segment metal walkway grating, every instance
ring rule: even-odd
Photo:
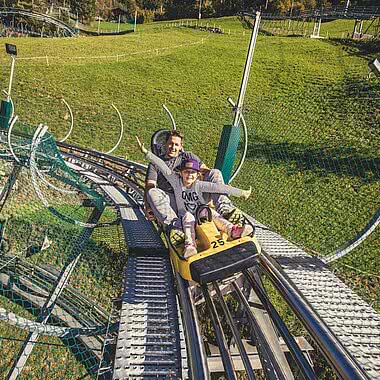
[[[127,379],[188,379],[188,372],[187,355],[183,327],[176,294],[171,264],[169,260],[167,250],[152,223],[146,220],[141,210],[130,195],[107,180],[88,170],[80,167],[72,162],[67,162],[70,167],[99,185],[119,210],[126,243],[128,247],[128,263],[124,269],[123,280],[123,289],[119,328],[113,371],[113,380]]]
[[[125,270],[125,286],[122,299],[122,307],[114,370],[114,379],[138,378],[145,379],[186,378],[182,375],[181,364],[181,357],[187,353],[181,349],[180,339],[183,343],[184,337],[179,328],[178,321],[178,312],[174,285],[171,272],[171,265],[168,258],[160,256],[148,255],[146,256],[135,256],[129,257],[128,264]]]
[[[264,251],[276,259],[293,282],[316,312],[325,322],[346,348],[357,360],[371,379],[380,379],[380,315],[346,285],[318,258],[312,257],[295,245],[251,218],[250,218],[258,227],[256,233]]]

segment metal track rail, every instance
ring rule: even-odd
[[[151,222],[146,220],[138,203],[141,199],[135,199],[123,189],[116,186],[108,178],[115,182],[123,183],[129,185],[125,177],[102,170],[101,166],[92,163],[92,170],[88,170],[89,164],[67,155],[69,166],[98,185],[119,211],[126,241],[128,248],[128,263],[124,270],[124,280],[119,329],[112,379],[139,378],[155,378],[159,379],[174,378],[188,378],[187,357],[181,318],[178,307],[172,270],[166,249]],[[93,172],[96,167],[97,175]]]
[[[309,303],[308,317],[316,319],[319,315],[322,319],[320,324],[311,324],[311,333],[320,344],[323,352],[341,378],[377,379],[380,372],[380,340],[380,316],[342,284],[330,270],[319,260],[308,256],[301,250],[253,220],[254,224],[258,225],[257,236],[265,251],[278,260],[283,267],[283,271],[292,280],[297,292],[297,300],[307,299]],[[130,221],[138,219],[138,211],[142,201],[142,193],[144,166],[95,152],[89,152],[81,148],[64,146],[67,157],[78,157],[82,165],[103,176],[111,183],[120,184],[127,189],[129,200],[125,203],[129,208]],[[287,334],[280,319],[275,322],[277,328],[284,337],[305,378],[313,378],[312,371],[302,358],[302,354],[298,351],[295,343]],[[207,378],[207,364],[202,355],[192,357],[190,346],[188,350],[192,372],[201,374],[196,379]],[[199,328],[184,318],[185,326],[192,331],[195,346],[203,346],[198,336]],[[272,317],[278,318],[267,299],[260,297],[265,308]],[[277,361],[272,358],[271,348],[267,347],[264,362],[269,359],[274,365]],[[271,278],[278,288],[287,285],[286,277],[279,280]],[[284,378],[282,365],[276,365],[277,378]],[[329,340],[324,338],[329,335],[321,330],[321,326],[332,330]],[[258,336],[255,343],[260,346],[265,338]],[[181,303],[185,299],[183,289],[179,288]],[[291,306],[294,299],[285,296],[286,302]],[[250,275],[246,274],[253,288],[257,290]],[[132,223],[131,229],[125,225],[125,232],[134,230]],[[187,310],[194,309],[194,305],[187,305]],[[228,378],[233,378],[232,366]],[[246,304],[245,311],[253,308]],[[246,302],[240,297],[241,305]],[[125,237],[133,242],[133,237]],[[347,377],[349,373],[353,373],[353,377]],[[337,346],[330,346],[333,341]],[[264,259],[261,263],[265,269]],[[235,293],[240,294],[237,287]],[[332,299],[333,303],[325,302]],[[307,321],[300,319],[307,325]],[[188,330],[186,333],[189,342]],[[358,317],[360,325],[356,320]]]
[[[14,16],[27,17],[46,23],[53,25],[60,29],[64,30],[68,36],[73,36],[77,35],[76,29],[60,20],[48,15],[29,10],[22,8],[0,7],[0,16],[3,17],[11,15]]]
[[[364,7],[359,6],[353,7],[340,6],[338,7],[324,7],[320,9],[307,10],[298,14],[286,15],[263,13],[262,16],[263,19],[280,20],[286,20],[290,19],[294,20],[320,18],[332,20],[337,19],[352,19],[367,20],[375,18],[380,17],[380,7],[372,6]],[[240,15],[255,18],[255,13],[243,12]]]
[[[331,334],[331,339],[335,339],[341,348],[343,357],[352,358],[354,367],[361,367],[357,371],[359,377],[374,379],[380,379],[380,315],[346,285],[318,258],[309,256],[306,252],[250,217],[251,222],[256,225],[256,234],[264,250],[270,258],[274,259],[284,275],[276,279],[272,278],[276,286],[290,284],[292,290],[296,296],[292,300],[288,298],[284,299],[289,305],[296,300],[301,303],[307,303],[310,317],[320,319],[324,329],[330,330],[324,334]],[[326,341],[320,345],[332,352],[336,346],[326,345]],[[268,272],[268,265],[275,266],[264,260],[263,266]],[[330,358],[330,363],[336,368],[334,363],[335,359]],[[340,376],[344,377],[346,371],[342,369]],[[320,323],[316,323],[311,329],[316,329]],[[321,332],[316,332],[318,336],[322,337]]]

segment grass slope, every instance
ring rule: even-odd
[[[379,148],[380,144],[379,115],[379,83],[374,80],[366,80],[368,60],[380,54],[379,44],[355,43],[351,41],[259,36],[245,101],[245,113],[249,130],[249,148],[244,170],[237,178],[235,185],[245,188],[252,184],[255,196],[245,202],[236,201],[244,209],[288,238],[303,246],[311,253],[328,254],[358,233],[379,208]],[[20,59],[17,64],[13,95],[20,120],[31,123],[45,122],[58,139],[65,135],[69,127],[67,111],[61,101],[63,96],[74,109],[75,127],[69,142],[104,151],[111,149],[118,139],[119,131],[118,119],[109,104],[116,104],[124,117],[126,132],[116,154],[141,162],[142,158],[135,146],[134,137],[137,133],[146,143],[156,129],[170,127],[170,121],[161,106],[164,102],[173,113],[178,127],[186,136],[186,147],[199,155],[209,166],[213,166],[223,125],[231,123],[233,115],[226,101],[227,96],[237,97],[250,36],[237,20],[230,18],[207,22],[231,30],[231,34],[217,35],[188,28],[168,27],[163,23],[143,26],[137,34],[113,37],[65,39],[17,39]],[[351,254],[336,265],[343,278],[380,310],[380,292],[378,248],[380,244],[379,232],[375,231],[371,237]],[[2,54],[2,87],[6,88],[9,69],[7,58]],[[339,37],[341,24],[329,24]]]

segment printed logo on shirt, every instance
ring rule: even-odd
[[[183,199],[186,210],[193,214],[194,214],[198,205],[198,203],[199,197],[197,193],[193,191],[187,191],[183,190],[182,193],[182,199]]]

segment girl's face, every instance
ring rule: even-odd
[[[196,171],[192,169],[185,169],[184,171],[183,169],[180,173],[182,180],[183,183],[185,187],[191,187],[191,186],[198,178],[199,173]]]

